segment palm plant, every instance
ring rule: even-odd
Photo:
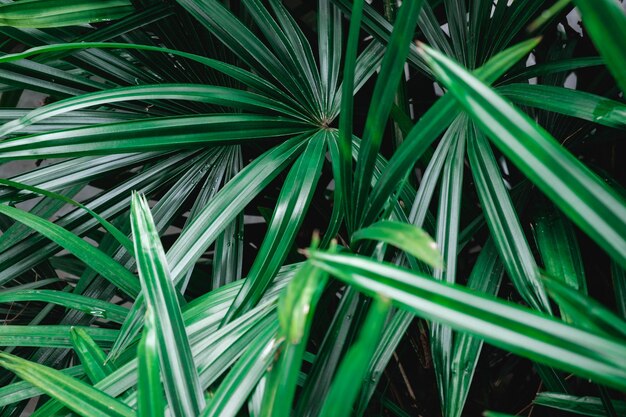
[[[366,4],[363,0],[318,0],[313,24],[280,1],[130,0],[2,0],[0,7],[2,108],[0,158],[7,168],[19,160],[38,161],[0,183],[0,310],[5,318],[0,331],[0,415],[45,414],[227,416],[472,415],[490,408],[509,413],[532,409],[615,416],[626,409],[617,396],[626,391],[626,209],[623,173],[616,164],[626,123],[626,48],[626,15],[617,0],[542,1],[420,0]],[[44,106],[29,110],[18,106],[27,89],[48,96]],[[585,26],[582,38],[565,23],[576,5]],[[498,399],[498,386],[505,386],[508,404]],[[573,89],[572,73],[582,75]]]

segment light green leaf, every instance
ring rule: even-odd
[[[261,409],[261,415],[269,417],[277,417],[290,415],[306,347],[317,304],[327,281],[327,276],[324,272],[307,262],[297,273],[281,294],[278,306],[278,315],[280,327],[278,337],[283,340],[278,358],[274,360],[266,382]]]
[[[572,324],[578,327],[616,338],[626,340],[626,322],[605,307],[597,301],[587,296],[583,293],[560,281],[549,277],[544,277],[544,281],[550,295],[560,307],[565,316],[569,318]]]
[[[421,229],[410,224],[386,220],[375,223],[368,227],[356,231],[352,236],[352,241],[355,242],[366,239],[384,242],[392,245],[408,253],[418,259],[436,268],[443,268],[443,260],[435,242],[428,234]]]

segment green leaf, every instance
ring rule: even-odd
[[[422,4],[422,0],[415,0],[403,4],[396,19],[391,37],[386,50],[371,100],[364,130],[362,144],[360,148],[354,175],[354,195],[355,200],[353,210],[357,226],[369,226],[362,223],[363,210],[370,190],[375,161],[380,148],[384,131],[394,100],[399,81],[404,72],[404,63],[408,55],[419,13]]]
[[[427,319],[443,323],[457,330],[473,334],[496,346],[540,363],[571,372],[594,381],[622,390],[626,389],[626,366],[623,361],[626,350],[623,344],[615,339],[578,329],[547,316],[488,295],[478,294],[461,286],[439,282],[427,276],[407,271],[393,266],[357,256],[329,254],[310,250],[310,259],[321,268],[367,294],[379,294],[391,299],[399,306]]]
[[[450,129],[453,143],[445,161],[442,172],[436,228],[436,241],[441,249],[446,269],[438,268],[432,272],[436,279],[451,283],[457,282],[457,265],[459,241],[459,232],[461,216],[461,207],[465,148],[468,134],[466,130],[468,125],[467,121],[465,117],[456,120],[454,125]],[[448,395],[448,385],[454,371],[452,367],[453,343],[453,332],[451,328],[439,323],[433,323],[430,329],[430,340],[432,357],[442,410],[446,410],[449,402]]]
[[[577,290],[583,294],[587,293],[587,286],[581,254],[575,232],[570,222],[555,210],[546,208],[541,214],[537,216],[533,225],[533,230],[541,256],[543,260],[545,269],[549,276],[559,279],[570,287]]]
[[[84,329],[79,327],[72,327],[70,331],[72,343],[75,351],[81,362],[86,374],[93,384],[97,383],[113,372],[115,368],[110,362],[106,363],[106,355],[104,352]]]
[[[613,75],[622,91],[626,94],[626,51],[624,50],[622,40],[626,38],[626,13],[618,0],[574,0],[574,3],[580,11],[583,23],[588,32],[594,44],[602,56],[608,68]]]
[[[0,127],[0,136],[5,136],[47,119],[85,108],[120,102],[139,100],[182,100],[200,102],[265,113],[269,111],[274,111],[297,118],[301,117],[282,103],[259,94],[226,87],[212,86],[193,84],[160,84],[158,85],[144,85],[119,88],[91,93],[69,98],[32,110],[20,118],[7,123]]]
[[[213,261],[212,288],[217,288],[228,283],[242,278],[244,235],[244,216],[241,212],[225,229],[216,242]],[[241,147],[233,147],[230,156],[230,160],[226,162],[228,167],[224,173],[224,183],[228,183],[237,173],[241,171],[243,163],[241,155]],[[203,198],[197,198],[194,206],[190,212],[189,219],[193,219],[201,209],[204,206],[213,198],[215,193],[211,192],[215,179],[208,177],[205,186],[208,191],[201,194]],[[187,276],[191,278],[191,271]]]
[[[269,42],[280,63],[284,65],[290,76],[294,79],[295,85],[301,93],[303,100],[308,104],[310,111],[320,122],[324,119],[320,76],[308,41],[287,11],[282,3],[274,0],[270,0],[269,4],[273,12],[273,17],[260,0],[249,0],[244,3],[251,16]],[[283,85],[286,81],[279,80]]]
[[[323,133],[319,132],[311,137],[305,150],[292,167],[283,185],[265,237],[249,273],[248,278],[234,301],[225,319],[226,322],[249,310],[259,301],[287,256],[306,214],[318,182],[324,160],[326,146]]]
[[[152,309],[158,320],[156,327],[159,355],[165,388],[169,404],[175,414],[183,416],[196,416],[204,406],[204,399],[184,325],[176,290],[170,276],[166,258],[145,197],[133,194],[131,209],[131,223],[140,279],[148,307]]]
[[[306,379],[296,408],[294,412],[295,415],[304,415],[308,413],[318,415],[324,403],[320,399],[326,397],[339,364],[347,349],[352,336],[349,332],[359,299],[359,293],[349,286],[343,294],[336,312],[329,323],[327,333],[316,355]]]
[[[163,393],[163,388],[161,384],[159,364],[158,343],[154,314],[151,308],[147,308],[142,337],[139,344],[137,353],[138,363],[138,416],[143,417],[160,417],[164,416],[165,410],[165,401]]]
[[[277,321],[276,316],[267,315],[273,311],[278,293],[300,268],[302,264],[292,264],[282,268],[276,279],[274,288],[267,296],[265,304],[254,309],[250,312],[219,330],[219,324],[242,283],[238,281],[206,294],[190,303],[185,308],[184,317],[199,365],[204,367],[201,374],[204,386],[208,386],[218,378],[240,354],[247,345],[269,324]],[[116,396],[133,387],[137,382],[137,360],[132,360],[97,384],[96,388],[110,395]],[[5,397],[0,397],[0,404],[10,404],[11,399],[17,397],[16,401],[41,394],[40,390],[32,388],[30,384],[18,383],[0,389],[0,393],[9,395]],[[69,327],[53,326],[47,333],[56,336],[60,330],[68,334],[69,341]],[[79,376],[83,375],[71,367],[68,373]],[[85,328],[93,336],[92,331],[101,329]],[[63,405],[57,404],[57,410],[61,409]],[[68,340],[64,346],[69,346]],[[213,354],[220,351],[220,355]],[[3,326],[9,328],[14,326]]]
[[[454,0],[444,0],[444,4],[448,23],[448,30],[450,34],[451,44],[455,52],[454,57],[465,65],[468,65],[469,61],[468,51],[470,36],[467,21],[467,16],[468,14],[465,2],[461,2]]]
[[[437,52],[424,46],[422,52],[428,59],[439,80],[446,86],[477,124],[486,132],[497,147],[542,191],[570,218],[621,265],[626,267],[626,204],[622,198],[574,156],[562,147],[550,134],[480,81],[457,65]]]
[[[564,314],[571,319],[572,324],[578,327],[592,331],[596,333],[626,340],[626,322],[595,300],[587,296],[568,285],[549,277],[544,277],[544,281],[550,295],[559,306]]]
[[[275,322],[263,329],[262,333],[247,347],[245,352],[222,382],[207,406],[199,416],[204,417],[234,417],[238,415],[241,407],[266,371],[268,366],[270,366],[274,356],[280,347],[280,343],[275,338],[277,327]]]
[[[177,0],[178,4],[185,8],[191,15],[222,42],[229,47],[231,51],[247,64],[265,76],[274,79],[283,85],[302,102],[312,104],[313,100],[308,91],[301,86],[293,72],[288,70],[280,59],[261,42],[244,23],[237,19],[226,7],[216,0]]]
[[[66,161],[21,175],[15,179],[25,183],[33,182],[38,185],[42,185],[49,189],[63,188],[67,180],[70,184],[84,180],[86,176],[93,175],[96,179],[123,167],[135,167],[137,163],[148,162],[145,168],[108,190],[101,193],[87,204],[92,210],[100,212],[106,217],[119,215],[127,210],[132,189],[138,189],[151,194],[171,178],[180,176],[194,161],[189,152],[179,152],[175,154],[163,155],[162,159],[155,161],[155,153],[133,155],[126,157],[82,158]],[[0,282],[7,282],[41,262],[61,249],[54,241],[49,243],[45,237],[36,235],[30,237],[0,254]],[[56,221],[57,225],[69,228],[75,235],[83,235],[98,227],[98,222],[82,211],[76,209]],[[97,276],[89,271],[89,278],[78,283],[78,293],[83,293],[86,285]],[[140,285],[136,279],[138,292]]]
[[[626,129],[626,104],[597,95],[567,88],[545,85],[517,84],[507,84],[496,89],[497,92],[518,104],[566,115],[608,126],[621,129]]]
[[[329,224],[324,233],[320,246],[324,248],[328,247],[332,240],[335,239],[338,232],[344,222],[346,212],[345,208],[347,197],[344,193],[344,188],[339,185],[343,176],[341,173],[342,165],[344,161],[339,149],[338,131],[326,133],[326,140],[331,161],[333,177],[335,180],[335,187],[332,198],[333,206]]]
[[[530,23],[530,24],[527,28],[527,32],[532,33],[536,31],[540,28],[545,25],[556,17],[563,12],[563,9],[571,3],[571,0],[558,0],[551,6],[542,12],[540,16]]]
[[[352,9],[344,65],[343,82],[341,87],[342,97],[340,101],[341,107],[339,118],[339,133],[337,141],[340,159],[335,175],[336,186],[346,198],[342,199],[344,214],[349,232],[353,231],[356,226],[354,215],[353,202],[347,197],[352,195],[353,175],[352,143],[353,127],[353,115],[354,101],[353,96],[355,76],[355,70],[357,53],[364,0],[355,0]]]
[[[526,80],[536,77],[555,74],[561,72],[571,71],[582,68],[586,68],[604,65],[604,62],[601,57],[582,57],[580,58],[559,59],[559,60],[542,63],[526,67],[512,69],[509,74],[504,77],[504,80],[508,82],[519,79]]]
[[[21,190],[30,191],[34,193],[42,195],[49,198],[55,199],[73,206],[78,207],[84,210],[97,220],[129,253],[133,253],[132,243],[129,238],[118,229],[105,219],[84,205],[69,198],[63,195],[45,190],[44,189],[28,185],[5,179],[0,179],[0,184]]]
[[[16,222],[4,231],[0,238],[0,252],[7,250],[21,241],[35,233],[33,230],[21,223]],[[46,219],[49,219],[63,207],[66,203],[60,200],[50,199],[42,199],[33,206],[30,213]],[[61,194],[69,198],[76,195],[84,187],[81,185],[76,185],[60,191]],[[19,199],[15,192],[0,198],[3,201],[8,201],[10,205],[14,198]]]
[[[363,16],[362,21],[363,29],[381,44],[385,45],[389,43],[393,32],[393,25],[376,11],[371,5],[365,4],[363,8]],[[414,45],[411,45],[409,50],[408,63],[412,64],[423,71],[427,71],[427,67],[417,53]],[[352,20],[355,12],[352,9],[353,2],[350,0],[331,0]]]
[[[483,340],[468,333],[454,333],[454,344],[452,348],[451,366],[452,370],[448,384],[447,397],[444,414],[450,417],[461,417],[468,396],[483,344]],[[467,288],[485,294],[496,295],[501,284],[504,268],[491,238],[482,249],[468,279]]]
[[[597,397],[580,397],[558,393],[542,392],[537,394],[533,402],[535,404],[559,410],[567,411],[576,414],[593,417],[606,417],[606,411],[601,399]],[[626,402],[622,401],[612,401],[613,406],[619,415],[626,413]]]
[[[0,346],[27,346],[67,348],[73,346],[71,342],[70,333],[73,326],[59,325],[4,325],[0,327]],[[85,327],[84,330],[96,341],[102,344],[106,347],[110,346],[117,336],[118,332],[117,330],[94,327]]]
[[[508,192],[505,186],[493,152],[486,138],[479,132],[472,132],[469,139],[468,148],[468,155],[478,194],[490,231],[508,274],[520,294],[530,306],[540,311],[550,312],[551,310],[547,295],[543,287],[535,260]]]
[[[53,290],[25,289],[21,290],[9,289],[0,291],[0,303],[13,303],[23,301],[33,301],[51,303],[83,312],[95,317],[113,321],[118,323],[122,323],[128,313],[128,309],[124,307],[105,301],[94,298],[66,292]]]
[[[361,329],[357,340],[350,348],[343,359],[338,369],[320,413],[320,417],[346,417],[350,415],[361,385],[360,382],[366,374],[376,348],[377,342],[383,330],[390,308],[390,301],[376,296],[373,302]]]
[[[82,239],[66,230],[62,227],[24,211],[5,205],[0,204],[0,213],[10,217],[28,226],[47,238],[53,241],[69,251],[96,271],[131,297],[136,297],[139,292],[139,283],[136,277],[126,269],[99,250]]]
[[[135,416],[135,412],[131,408],[85,383],[68,376],[54,369],[32,362],[27,361],[18,357],[4,352],[0,352],[0,366],[14,373],[22,379],[29,382],[73,411],[83,416],[90,417],[108,416],[131,417]]]
[[[133,6],[129,0],[65,0],[61,2],[54,0],[22,0],[0,5],[0,25],[14,27],[37,28],[57,27],[107,21],[121,18],[133,12]]]
[[[374,354],[367,373],[364,379],[360,394],[357,400],[357,416],[363,416],[379,382],[390,360],[394,355],[399,344],[406,334],[407,330],[415,318],[413,314],[402,310],[398,310],[392,315],[379,339],[377,349]]]
[[[0,406],[4,407],[11,404],[40,395],[44,393],[41,389],[26,381],[19,381],[0,388]],[[76,378],[80,378],[84,376],[84,368],[80,365],[62,369],[60,372],[68,376]]]
[[[342,50],[342,18],[341,13],[337,7],[331,4],[331,0],[320,0],[318,3],[318,14],[317,18],[318,36],[318,49],[319,63],[320,81],[323,93],[324,105],[324,113],[328,114],[332,113],[334,96],[337,90],[337,84],[340,70]]]
[[[20,53],[10,54],[0,56],[0,63],[11,62],[24,59],[30,56],[53,52],[89,49],[89,48],[108,49],[136,50],[157,52],[169,54],[187,59],[207,67],[231,77],[247,86],[264,93],[269,97],[274,97],[285,101],[301,111],[302,107],[295,101],[273,85],[257,75],[233,65],[214,59],[173,49],[154,46],[129,43],[99,42],[80,42],[76,43],[60,43],[35,47]]]
[[[273,116],[230,114],[222,115],[205,115],[156,118],[145,120],[139,120],[73,129],[16,138],[0,142],[0,160],[15,159],[35,159],[47,157],[76,156],[112,153],[125,153],[141,151],[152,151],[160,149],[177,149],[239,142],[245,140],[274,137],[300,133],[309,129],[304,125],[291,119]]]
[[[223,187],[186,225],[177,239],[168,252],[168,263],[173,266],[171,273],[175,285],[179,285],[198,259],[245,207],[299,154],[309,135],[303,135],[287,141],[269,150],[257,158],[242,170]],[[132,329],[138,331],[142,318],[139,305],[130,312],[122,332],[124,339],[116,342],[115,357],[123,346],[130,341],[129,334],[133,334]]]
[[[429,208],[439,181],[444,164],[456,137],[461,129],[462,119],[460,114],[452,121],[452,125],[446,131],[436,148],[425,170],[414,200],[408,217],[411,222],[419,227],[423,227],[429,212]]]
[[[516,417],[511,414],[503,413],[492,411],[485,411],[483,414],[484,417]]]
[[[618,265],[614,262],[611,262],[611,272],[612,280],[615,296],[618,311],[622,318],[626,319],[626,270]]]
[[[285,167],[297,157],[306,143],[310,135],[301,135],[271,149],[249,164],[229,182],[220,191],[185,228],[177,240],[168,252],[168,261],[172,267],[172,274],[175,284],[183,278],[183,274],[189,270],[197,260],[241,210],[274,179],[280,174]]]
[[[421,229],[410,224],[387,220],[375,223],[368,227],[356,231],[352,236],[352,241],[355,242],[366,239],[384,242],[392,245],[406,252],[420,260],[436,268],[443,268],[443,260],[435,242],[428,234]]]
[[[377,73],[385,51],[384,45],[372,41],[358,56],[354,65],[354,74],[350,79],[353,86],[352,97]],[[344,102],[343,98],[345,93],[349,93],[349,91],[344,92],[344,85],[347,91],[347,74],[344,74],[343,81],[335,93],[333,101],[333,106],[331,114],[334,117],[341,116],[341,114],[347,114],[341,109]],[[340,130],[341,128],[341,120],[340,122]]]
[[[298,378],[302,366],[303,358],[308,341],[311,327],[317,304],[327,281],[327,274],[307,262],[297,273],[281,294],[278,304],[278,315],[280,327],[278,337],[283,340],[278,358],[274,360],[266,382],[261,409],[261,416],[274,417],[290,415],[296,391]]]
[[[366,225],[374,220],[386,203],[387,199],[393,194],[398,184],[402,182],[416,162],[439,136],[453,121],[459,113],[452,95],[448,93],[438,100],[428,110],[418,121],[391,158],[389,163],[374,187],[368,201],[364,218]],[[494,56],[482,67],[475,71],[475,75],[489,83],[494,82],[514,64],[527,55],[539,42],[541,38],[535,38],[518,44]]]

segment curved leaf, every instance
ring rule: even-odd
[[[626,347],[618,340],[575,328],[550,317],[502,300],[468,290],[461,286],[439,282],[426,276],[357,256],[329,254],[311,250],[309,255],[314,264],[367,294],[378,294],[390,298],[399,306],[425,318],[446,324],[456,330],[467,332],[482,338],[494,345],[537,362],[565,370],[621,390],[626,390],[626,365],[623,361]]]
[[[30,227],[42,235],[58,244],[69,251],[119,288],[131,297],[136,297],[139,292],[139,283],[136,277],[118,263],[113,260],[97,248],[60,226],[24,211],[6,205],[0,204],[0,213],[10,217]]]
[[[365,239],[384,242],[392,245],[406,252],[420,260],[436,268],[443,268],[443,260],[435,242],[428,234],[421,229],[410,224],[393,221],[380,221],[365,228],[357,230],[352,236],[352,241],[355,242]]]
[[[81,381],[77,380],[51,368],[32,362],[27,361],[18,357],[4,352],[0,352],[0,366],[14,373],[23,380],[27,381],[41,389],[48,395],[54,398],[70,409],[83,416],[90,417],[112,416],[127,417],[135,417],[135,410]]]
[[[110,153],[127,153],[141,151],[152,151],[160,149],[177,149],[239,142],[237,141],[280,136],[300,133],[311,129],[300,122],[280,117],[253,115],[228,114],[224,115],[209,115],[169,117],[132,121],[39,134],[7,140],[0,142],[0,160],[17,159],[35,159],[47,157],[76,156]]]
[[[509,84],[496,88],[498,92],[518,104],[558,113],[590,121],[614,128],[626,129],[626,104],[593,94],[567,88],[545,85],[517,84]]]
[[[128,309],[124,307],[98,299],[61,291],[29,289],[17,290],[8,290],[0,291],[0,303],[11,303],[23,301],[34,301],[51,303],[65,307],[78,310],[99,318],[110,320],[115,322],[122,323],[128,313]]]
[[[23,129],[35,123],[70,112],[90,107],[125,101],[142,100],[188,100],[263,112],[271,110],[299,118],[300,116],[281,103],[258,94],[232,88],[191,84],[161,84],[157,85],[146,85],[117,88],[73,97],[50,104],[33,110],[16,120],[7,123],[0,127],[0,136],[4,136]]]
[[[61,2],[56,0],[23,0],[0,5],[0,25],[5,25],[13,27],[40,28],[66,26],[105,21],[121,18],[129,14],[134,10],[129,0],[65,0]]]

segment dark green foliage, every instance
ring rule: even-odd
[[[37,398],[33,415],[138,416],[459,416],[558,415],[617,416],[623,414],[626,388],[626,173],[622,164],[626,123],[626,13],[617,0],[552,1],[414,0],[374,2],[339,0],[294,3],[280,0],[66,0],[0,1],[0,170],[0,320],[0,416],[20,416],[30,399]],[[36,92],[47,98],[38,108],[17,107]],[[570,24],[579,6],[583,28]]]

